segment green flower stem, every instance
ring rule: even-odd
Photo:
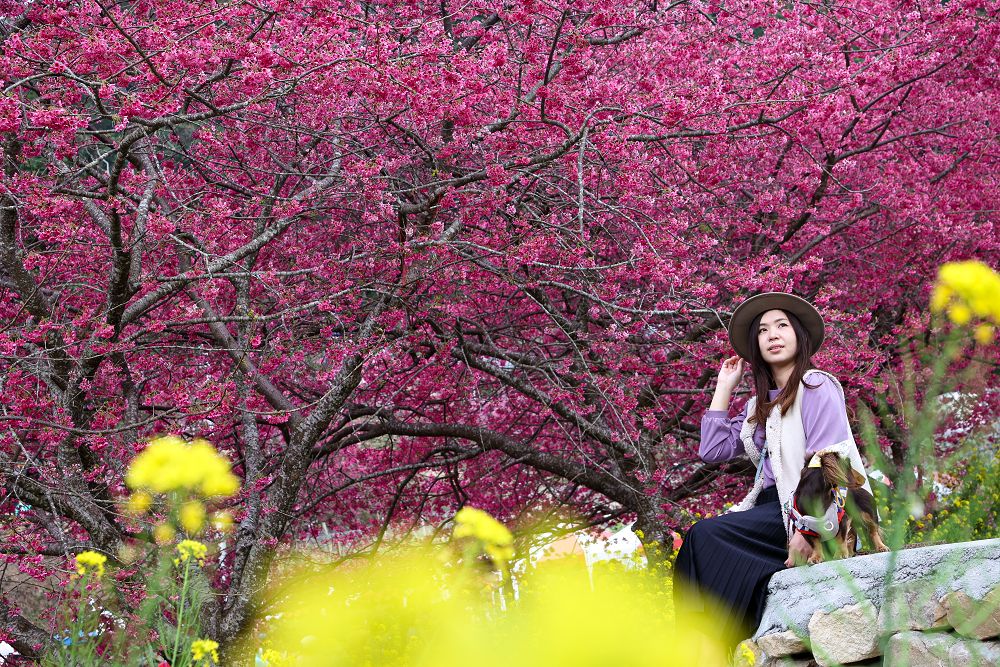
[[[79,588],[80,596],[78,609],[73,622],[70,626],[70,640],[69,651],[74,663],[79,651],[80,636],[83,632],[83,618],[86,611],[86,574],[79,579]]]
[[[183,619],[186,595],[188,587],[188,576],[192,559],[188,558],[185,562],[184,574],[178,612],[174,646],[171,658],[171,664],[176,666],[179,642]]]

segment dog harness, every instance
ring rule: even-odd
[[[789,519],[795,529],[805,535],[819,538],[822,541],[827,541],[835,537],[839,530],[846,512],[845,505],[848,491],[847,487],[839,487],[832,490],[833,500],[827,508],[825,514],[821,517],[803,514],[798,506],[797,496],[794,496]]]

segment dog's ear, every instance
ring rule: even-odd
[[[832,487],[849,486],[848,470],[853,470],[850,466],[848,462],[841,458],[839,454],[832,452],[828,452],[821,455],[821,467],[823,471],[824,480]],[[846,470],[844,463],[847,463]]]
[[[853,489],[862,487],[866,483],[866,478],[860,473],[852,467],[849,467],[848,478],[849,478],[848,487]]]

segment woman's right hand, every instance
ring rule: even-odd
[[[717,387],[727,390],[731,393],[736,389],[743,377],[745,367],[743,359],[738,356],[732,356],[724,361],[719,372],[717,382]]]

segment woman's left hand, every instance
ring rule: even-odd
[[[805,563],[812,554],[813,549],[809,543],[802,534],[796,531],[792,536],[788,545],[788,557],[785,562],[785,566],[790,568]]]

